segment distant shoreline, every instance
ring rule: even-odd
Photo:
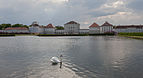
[[[52,34],[39,34],[36,36],[114,36],[116,34],[112,33],[105,33],[103,34],[66,34],[60,35],[54,34],[56,35]]]
[[[0,34],[0,37],[4,37],[13,36],[38,36],[42,37],[43,36],[45,37],[48,36],[46,37],[51,36],[114,36],[116,34],[110,33],[106,33],[102,34],[63,34],[59,35],[55,34]]]
[[[0,37],[8,37],[15,36],[15,34],[0,34]]]

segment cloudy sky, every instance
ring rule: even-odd
[[[73,20],[78,22],[81,24],[81,28],[86,28],[94,22],[98,23],[100,25],[107,21],[115,25],[128,24],[143,24],[143,0],[0,0],[0,23],[10,23],[14,24],[16,23],[20,23],[24,24],[29,25],[34,21],[38,21],[41,25],[46,25],[50,23],[54,24],[55,25],[62,25],[69,21]]]

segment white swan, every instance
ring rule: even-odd
[[[58,57],[53,57],[49,60],[54,64],[56,64],[60,63],[60,61]]]

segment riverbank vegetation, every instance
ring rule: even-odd
[[[64,30],[64,27],[60,26],[59,26],[54,27],[58,30]]]
[[[143,32],[139,33],[120,33],[117,35],[129,36],[143,36]]]

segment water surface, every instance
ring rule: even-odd
[[[47,37],[27,36],[18,36],[14,37],[0,37],[0,78],[62,78],[67,76],[68,75],[72,78],[82,77],[83,78],[143,78],[142,71],[143,73],[143,41],[139,40],[121,37],[111,36],[89,36],[81,37],[77,36],[69,37]],[[52,56],[59,56],[61,53],[64,57],[63,56],[64,65],[62,69],[59,69],[59,66],[52,66],[49,60]],[[67,75],[66,74],[62,73],[67,73]]]

